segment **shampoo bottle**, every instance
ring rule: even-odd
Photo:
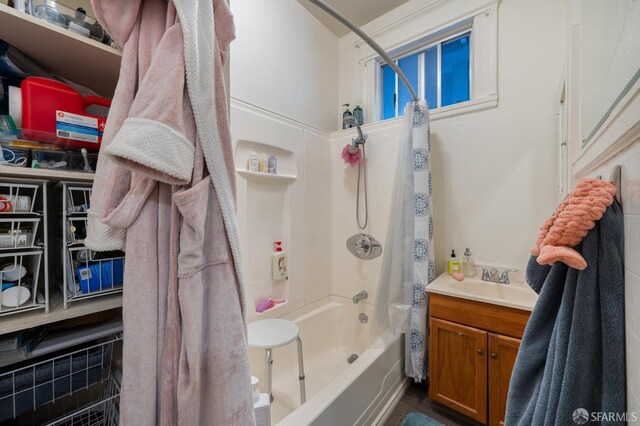
[[[268,161],[268,172],[271,174],[277,174],[277,157],[273,154],[269,156]]]
[[[348,124],[344,121],[352,115],[351,111],[349,109],[349,104],[344,104],[343,106],[347,107],[343,114],[343,129],[347,129],[352,127]]]
[[[467,277],[475,277],[475,262],[472,257],[470,249],[466,248],[462,262],[461,266],[462,268],[462,273]]]
[[[252,151],[249,157],[248,164],[248,170],[252,172],[258,172],[259,170],[259,158],[256,152]]]
[[[460,263],[456,257],[455,252],[452,248],[451,255],[451,256],[448,261],[448,272],[450,275],[461,272],[461,268]]]
[[[353,112],[354,118],[358,123],[360,125],[364,125],[364,118],[363,109],[358,105],[354,108]]]
[[[282,242],[276,241],[274,244],[274,252],[272,256],[272,277],[274,281],[284,280],[288,280],[287,261],[287,256],[285,252],[283,252],[282,246]]]
[[[267,173],[268,171],[268,158],[266,154],[264,154],[260,157],[259,162],[259,172],[263,173]]]

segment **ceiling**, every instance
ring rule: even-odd
[[[383,15],[393,9],[407,2],[409,0],[324,0],[330,5],[350,20],[359,27]],[[301,4],[313,14],[319,21],[335,34],[340,37],[350,32],[348,28],[340,23],[316,6],[307,0],[298,0]]]

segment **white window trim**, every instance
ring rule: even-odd
[[[400,57],[404,54],[416,50],[420,44],[426,48],[430,39],[433,43],[444,39],[454,34],[459,34],[471,30],[470,77],[470,101],[439,108],[433,110],[432,119],[441,118],[494,107],[498,104],[497,66],[498,38],[498,0],[477,1],[459,0],[436,0],[428,5],[410,13],[376,30],[370,30],[369,35],[373,38],[394,57]],[[358,48],[363,84],[363,95],[366,118],[366,122],[380,121],[381,112],[377,109],[376,100],[381,95],[380,62],[378,55],[360,39],[354,46]]]

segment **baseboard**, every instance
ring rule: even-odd
[[[400,383],[379,414],[372,424],[376,426],[383,426],[407,390],[411,383],[411,378],[405,377]]]

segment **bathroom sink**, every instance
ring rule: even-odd
[[[465,278],[464,281],[457,281],[449,275],[445,273],[440,276],[425,288],[427,292],[440,294],[504,306],[525,310],[532,311],[538,296],[526,283],[513,282],[510,284],[500,284],[483,281],[477,278]]]

